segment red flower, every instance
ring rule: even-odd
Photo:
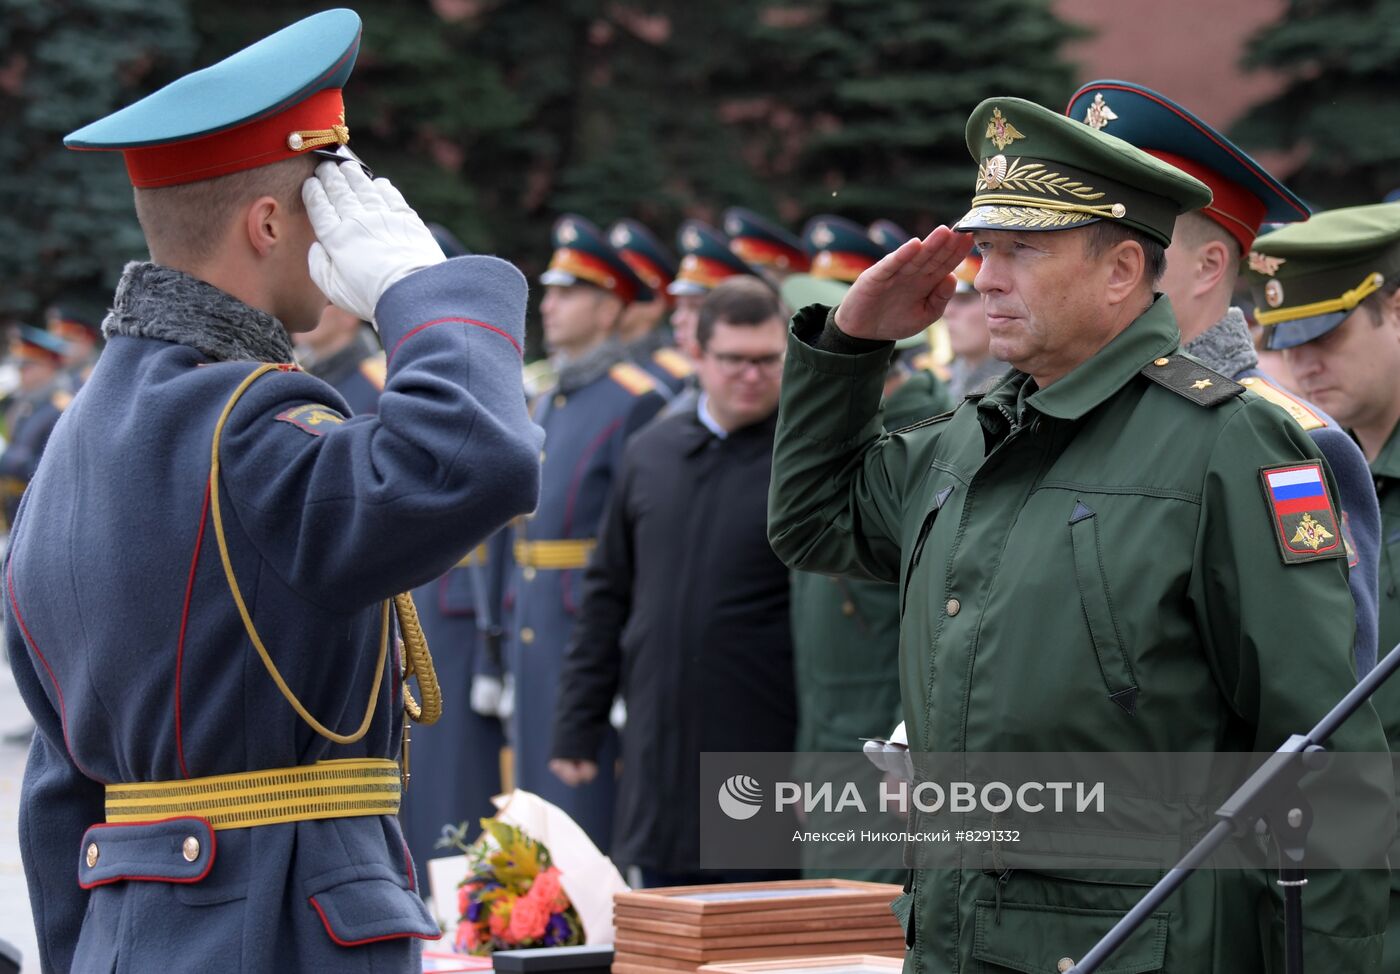
[[[518,943],[540,939],[544,933],[551,915],[548,905],[530,896],[526,896],[517,900],[511,912],[508,934],[511,939]]]

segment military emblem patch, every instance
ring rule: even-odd
[[[276,416],[277,421],[286,422],[314,436],[322,436],[328,427],[342,425],[345,421],[345,417],[331,407],[322,404],[310,403],[284,411]]]
[[[994,109],[992,119],[988,122],[985,137],[993,142],[999,151],[1004,150],[1006,146],[1016,140],[1026,138],[1001,113],[999,107]]]
[[[1261,480],[1274,524],[1281,555],[1285,564],[1294,564],[1331,557],[1346,557],[1347,553],[1342,537],[1343,532],[1320,463],[1312,462],[1261,468]]]
[[[1086,111],[1085,124],[1097,130],[1102,130],[1109,122],[1118,118],[1116,114],[1105,101],[1102,92],[1097,92],[1094,97],[1093,101]]]

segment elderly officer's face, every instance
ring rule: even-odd
[[[1302,393],[1345,426],[1354,428],[1390,424],[1400,391],[1395,379],[1400,372],[1400,313],[1394,308],[1394,298],[1388,304],[1378,297],[1375,302],[1359,306],[1336,328],[1312,341],[1284,351],[1284,356]]]
[[[1064,375],[1096,353],[1115,335],[1115,320],[1105,295],[1114,272],[1114,247],[1095,257],[1088,251],[1085,228],[1071,230],[1032,232],[978,230],[973,233],[975,245],[984,258],[974,283],[984,298],[990,354],[1033,376],[1042,387]]]
[[[605,339],[616,323],[622,307],[618,298],[601,289],[585,283],[565,286],[556,285],[548,286],[540,305],[545,343],[551,352],[561,352],[567,355],[580,354]]]

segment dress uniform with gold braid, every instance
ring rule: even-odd
[[[305,191],[312,224],[336,229],[310,253],[316,286],[352,305],[367,303],[391,357],[379,416],[352,417],[338,393],[291,365],[291,342],[278,319],[178,270],[144,262],[128,265],[103,328],[110,340],[90,380],[66,413],[23,500],[4,567],[6,635],[20,691],[37,724],[23,783],[19,831],[43,971],[421,971],[420,942],[440,935],[422,904],[398,820],[407,665],[416,672],[424,711],[440,706],[404,592],[443,572],[484,536],[535,502],[539,440],[520,395],[526,281],[514,267],[495,258],[424,259],[426,231],[407,205],[383,211],[402,239],[389,245],[344,215],[397,197],[348,166],[323,165]],[[122,149],[136,186],[173,185],[323,150],[338,157],[348,136],[340,94],[358,48],[361,21],[350,10],[317,14],[68,137],[74,148]],[[404,275],[385,288],[364,277],[318,277],[317,258],[332,260],[333,275],[372,261]]]
[[[616,734],[611,734],[601,753],[600,774],[590,783],[571,788],[548,770],[559,673],[581,598],[582,573],[596,541],[599,522],[628,437],[656,414],[665,401],[652,377],[626,358],[621,345],[611,338],[579,360],[559,366],[556,385],[536,401],[533,418],[545,429],[539,506],[517,526],[513,549],[515,565],[507,598],[513,608],[508,659],[515,687],[511,735],[517,786],[536,793],[568,812],[603,850],[608,847],[613,817]],[[555,252],[541,282],[547,286],[591,285],[616,293],[625,303],[648,290],[594,225],[572,214],[558,220],[553,233]]]

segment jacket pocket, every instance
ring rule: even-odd
[[[370,864],[339,869],[307,882],[308,900],[332,941],[341,947],[353,947],[384,940],[400,938],[439,939],[441,932],[418,895],[404,886],[402,878],[383,866]]]
[[[1102,563],[1097,513],[1081,500],[1077,500],[1068,521],[1077,588],[1096,658],[1109,698],[1129,715],[1135,715],[1139,689],[1131,668],[1113,607],[1112,597]]]
[[[930,508],[923,521],[911,552],[904,576],[904,587],[901,594],[900,611],[902,618],[907,604],[908,590],[921,559],[924,547],[939,512],[954,492],[954,486],[949,485],[939,489],[932,497]]]
[[[1126,914],[1115,911],[1005,902],[1000,905],[980,900],[976,904],[975,929],[972,958],[980,964],[973,969],[981,974],[1011,971],[1034,974],[1068,969],[1063,960],[1077,961]],[[1169,914],[1154,912],[1098,970],[1100,974],[1145,974],[1162,970],[1166,956]]]

